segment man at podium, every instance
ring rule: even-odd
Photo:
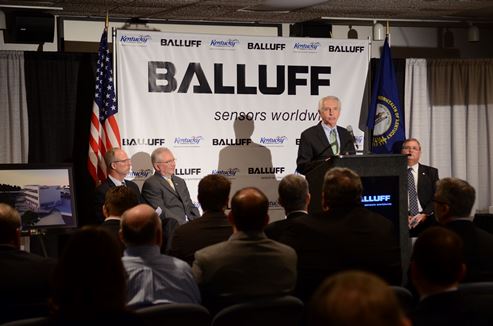
[[[340,155],[355,154],[356,152],[354,145],[354,138],[347,129],[336,125],[339,118],[341,110],[341,103],[338,97],[334,96],[327,96],[320,99],[318,106],[318,110],[321,120],[318,124],[309,128],[302,132],[298,149],[297,166],[297,171],[304,175],[317,165],[318,162],[335,155]]]

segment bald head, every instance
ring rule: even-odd
[[[248,188],[244,188],[236,192],[231,201],[231,211],[230,216],[232,216],[232,221],[237,230],[246,232],[253,231],[261,231],[268,222],[268,200],[265,194],[257,188],[250,187]]]
[[[146,204],[140,204],[124,212],[121,217],[121,222],[120,235],[123,242],[128,246],[153,245],[161,245],[162,239],[161,221],[153,208]]]
[[[15,209],[8,205],[0,202],[0,244],[10,244],[19,247],[20,235],[21,219],[19,213]]]

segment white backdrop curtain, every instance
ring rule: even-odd
[[[28,157],[28,120],[26,94],[25,85],[24,62],[23,52],[13,51],[0,51],[0,163],[27,163]]]
[[[406,63],[405,110],[407,136],[419,139],[423,147],[422,162],[437,167],[441,178],[451,176],[467,180],[477,191],[476,209],[483,211],[493,205],[493,59],[446,59],[440,60],[408,59]]]

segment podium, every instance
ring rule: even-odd
[[[399,238],[401,249],[401,258],[403,271],[407,271],[411,250],[408,227],[407,165],[407,156],[399,154],[373,155],[334,156],[319,162],[313,162],[313,168],[305,175],[308,182],[311,199],[308,210],[310,214],[314,215],[322,212],[321,197],[324,177],[327,171],[335,167],[341,167],[348,168],[356,172],[361,178],[363,185],[362,204],[367,208],[386,217],[393,222],[395,231]]]

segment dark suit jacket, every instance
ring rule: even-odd
[[[411,317],[413,326],[471,326],[488,325],[487,321],[476,314],[469,312],[466,307],[467,303],[462,295],[459,291],[451,291],[431,295],[420,301],[414,311],[412,312]]]
[[[168,252],[168,254],[183,260],[192,265],[194,259],[194,255],[196,251],[205,247],[224,241],[228,240],[232,233],[232,226],[230,225],[224,212],[206,212],[201,217],[182,225],[175,230],[171,243],[171,247]]]
[[[322,160],[334,155],[326,135],[320,122],[316,125],[309,128],[302,132],[298,149],[297,166],[297,171],[300,173],[305,174],[313,168],[312,162]],[[344,127],[336,126],[340,141],[340,154],[355,154],[356,152],[353,141],[348,131]]]
[[[280,241],[294,248],[298,255],[298,279],[296,293],[304,302],[309,299],[314,291],[326,277],[344,270],[355,269],[371,272],[378,275],[392,285],[400,285],[402,276],[398,237],[395,233],[393,224],[388,219],[361,206],[334,209],[328,213],[294,221]]]
[[[453,231],[460,236],[464,244],[464,256],[467,268],[466,275],[464,282],[493,282],[493,235],[475,226],[472,221],[462,220],[456,220],[446,223],[445,227]]]
[[[160,207],[162,209],[161,218],[173,218],[177,220],[179,224],[184,224],[186,221],[185,214],[190,221],[200,216],[198,209],[193,204],[185,181],[181,178],[174,175],[171,177],[176,191],[172,189],[168,182],[157,172],[145,181],[142,188],[142,196],[145,202],[146,202],[154,208]]]
[[[439,180],[438,169],[425,165],[419,164],[418,169],[418,198],[424,213],[428,215],[433,212],[433,199],[436,189],[436,182]]]
[[[278,241],[284,235],[286,231],[289,227],[296,219],[301,218],[306,218],[310,216],[306,213],[302,212],[295,212],[287,215],[285,219],[271,223],[265,227],[265,234],[271,239]]]
[[[410,236],[415,237],[419,236],[424,230],[430,227],[438,224],[434,216],[434,207],[433,200],[436,189],[436,182],[439,180],[438,169],[429,166],[418,164],[418,183],[417,187],[418,197],[420,204],[422,208],[422,212],[428,215],[427,219],[423,222],[418,225],[414,228],[410,230]]]
[[[10,320],[42,316],[48,314],[48,297],[50,294],[50,283],[53,271],[56,263],[54,260],[45,258],[5,245],[0,245],[0,323]]]
[[[111,188],[116,187],[112,180],[108,177],[106,180],[96,187],[95,192],[95,214],[98,222],[102,223],[105,219],[102,208],[104,204],[106,192]],[[139,188],[137,184],[129,180],[125,180],[126,185],[138,198],[141,203],[141,196]]]

